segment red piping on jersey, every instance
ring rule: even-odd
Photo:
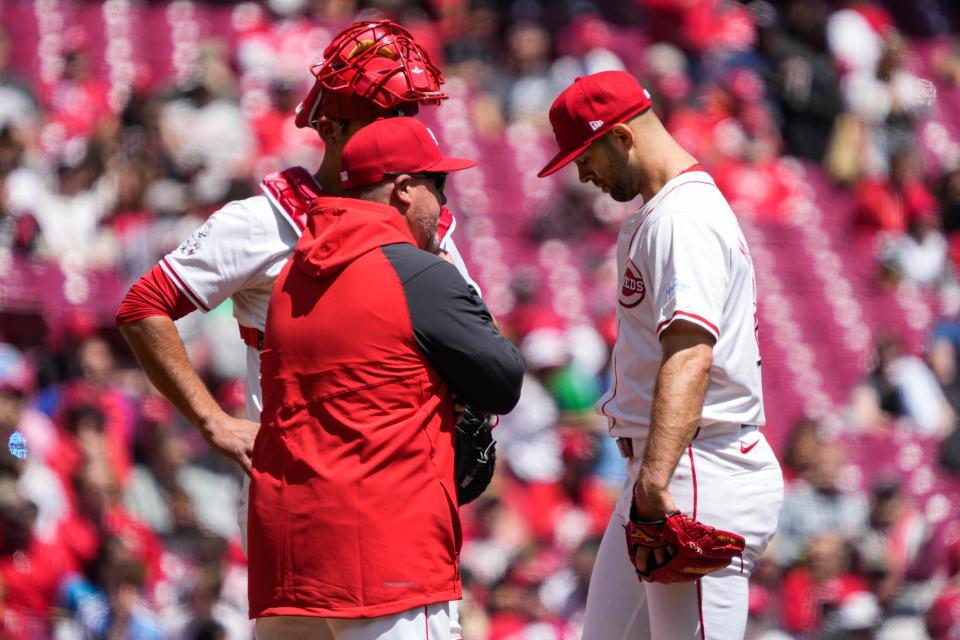
[[[601,405],[600,410],[601,414],[613,420],[608,429],[608,434],[616,425],[616,418],[605,411],[608,405],[616,396],[618,384],[618,378],[616,362],[616,354],[615,343],[612,358],[612,366],[614,378],[613,388],[612,388],[610,397]],[[617,324],[617,335],[619,338],[620,324],[619,314],[618,313]]]
[[[697,518],[698,491],[695,464],[692,443],[688,445],[688,452],[690,463],[693,488],[693,506],[692,517],[695,521]],[[702,601],[701,580],[696,580],[697,587],[698,607],[699,618],[700,622],[701,640],[705,640],[706,636],[705,633],[703,611]]]
[[[195,305],[198,308],[205,312],[209,312],[210,310],[183,280],[173,267],[170,264],[165,257],[160,262],[167,268],[165,269],[173,278],[175,283],[182,292],[188,296]]]
[[[685,316],[703,323],[714,333],[718,339],[720,335],[719,329],[715,325],[699,315],[683,311],[675,311],[672,316],[658,325],[657,330],[658,334],[670,324],[678,316]]]
[[[686,173],[693,172],[705,172],[703,167],[700,163],[696,163],[685,169],[678,174],[678,176]]]

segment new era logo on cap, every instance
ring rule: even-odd
[[[594,120],[589,122],[589,125],[592,131],[597,131],[599,128],[603,126],[604,122],[603,120]]]

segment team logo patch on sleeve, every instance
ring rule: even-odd
[[[645,298],[645,285],[640,271],[632,261],[628,260],[624,275],[623,281],[619,298],[619,303],[626,308],[631,308],[636,306]]]
[[[208,220],[200,227],[186,240],[177,248],[176,253],[183,257],[187,257],[196,253],[200,248],[203,239],[209,235],[212,224],[212,220]]]

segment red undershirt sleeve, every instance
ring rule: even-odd
[[[155,265],[151,270],[134,283],[119,306],[116,316],[116,325],[119,326],[151,316],[166,316],[176,320],[194,311],[196,307],[190,300],[170,279],[163,271],[159,265]]]

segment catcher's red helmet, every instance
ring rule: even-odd
[[[428,53],[416,43],[409,31],[389,20],[357,22],[340,33],[324,52],[324,61],[311,67],[311,72],[316,78],[313,88],[297,108],[296,127],[311,127],[318,117],[325,116],[334,119],[360,119],[371,120],[398,115],[415,115],[420,104],[437,104],[448,96],[439,91],[444,79],[438,68],[431,63]]]

